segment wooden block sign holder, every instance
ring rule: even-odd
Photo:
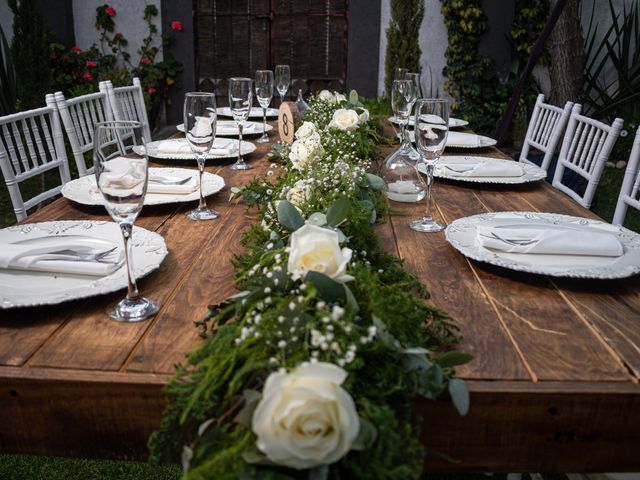
[[[294,124],[300,117],[298,109],[294,102],[286,101],[281,104],[279,109],[278,120],[278,128],[281,141],[292,144],[295,138],[294,136],[295,130]]]

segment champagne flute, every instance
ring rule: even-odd
[[[263,111],[263,134],[257,141],[257,143],[268,143],[269,139],[266,130],[266,112],[273,97],[274,85],[274,79],[273,72],[269,70],[257,70],[255,77],[255,89],[256,97]]]
[[[438,232],[446,228],[443,224],[433,219],[431,213],[433,175],[435,166],[445,149],[449,126],[449,105],[446,99],[422,99],[417,102],[415,117],[415,127],[416,143],[422,160],[417,166],[425,168],[418,168],[422,173],[426,173],[427,180],[426,203],[426,210],[423,218],[410,223],[411,228],[420,232]]]
[[[238,150],[238,157],[236,162],[229,167],[233,170],[245,170],[253,168],[244,162],[241,153],[241,149],[243,134],[243,126],[250,113],[252,102],[252,81],[248,78],[229,78],[229,105],[233,118],[238,126],[239,131]]]
[[[401,144],[399,148],[399,152],[408,158],[413,165],[420,160],[420,155],[412,144],[406,128],[410,118],[413,107],[417,99],[415,85],[414,81],[410,79],[393,80],[391,100],[394,114],[400,127]]]
[[[408,72],[408,69],[403,67],[396,67],[395,72],[394,80],[406,80],[405,76]]]
[[[282,105],[285,96],[289,88],[290,84],[290,70],[289,65],[277,65],[275,72],[275,78],[276,88],[280,96],[281,102]]]
[[[110,121],[96,124],[93,143],[93,153],[97,186],[104,199],[104,205],[113,220],[119,224],[122,233],[127,271],[128,288],[126,297],[107,313],[112,319],[123,322],[135,322],[143,320],[159,312],[159,304],[140,296],[137,287],[134,274],[131,246],[130,242],[132,235],[133,224],[142,208],[147,189],[148,175],[148,158],[146,152],[146,143],[151,140],[144,137],[144,130],[141,122],[125,121]]]
[[[414,85],[414,89],[416,100],[424,98],[421,81],[420,73],[405,73],[405,79],[413,81]]]
[[[187,217],[192,220],[211,220],[219,217],[219,212],[208,208],[203,193],[202,185],[206,158],[209,154],[215,139],[217,115],[215,98],[214,94],[205,92],[190,92],[185,94],[183,114],[186,140],[196,158],[199,171],[199,204],[197,208],[187,213]]]

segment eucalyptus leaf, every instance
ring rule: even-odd
[[[261,465],[274,465],[274,463],[269,460],[263,453],[254,446],[252,446],[247,450],[242,453],[242,457],[247,463]]]
[[[325,214],[320,212],[316,212],[311,215],[310,215],[308,219],[308,223],[314,225],[319,226],[323,226],[327,224],[327,218]]]
[[[385,184],[384,180],[380,177],[376,175],[370,173],[366,173],[366,175],[367,181],[370,187],[374,190],[381,190],[384,188]]]
[[[389,333],[383,321],[377,316],[373,315],[372,318],[372,323],[376,328],[377,332],[377,336],[384,345],[391,350],[398,352],[402,352],[402,347],[400,343],[393,335]]]
[[[294,231],[304,225],[304,219],[295,206],[286,200],[283,200],[278,203],[277,210],[277,215],[279,223],[286,229],[290,231]]]
[[[358,435],[355,440],[351,447],[352,450],[362,451],[367,449],[371,447],[377,438],[378,434],[377,430],[373,423],[369,420],[365,418],[361,417],[359,419],[360,423],[360,427]]]
[[[452,399],[453,403],[459,414],[463,416],[467,414],[470,404],[470,398],[467,383],[460,379],[454,378],[449,380],[448,389]]]
[[[357,313],[359,310],[359,305],[353,293],[346,283],[343,286],[345,294],[347,304],[353,311]]]
[[[235,422],[249,429],[251,428],[253,414],[262,395],[257,391],[248,389],[243,391],[243,396],[245,400],[245,403],[243,407],[234,418]]]
[[[430,399],[434,399],[445,389],[444,379],[444,375],[440,366],[436,364],[431,364],[427,369],[419,369],[420,375],[418,378],[418,392],[423,396]]]
[[[317,291],[319,296],[324,300],[331,303],[339,302],[345,300],[346,294],[342,284],[335,281],[329,277],[319,272],[311,271],[306,274],[305,280],[313,285],[313,286]]]
[[[413,348],[411,349],[407,349],[403,351],[402,364],[404,368],[410,371],[415,370],[425,370],[429,369],[433,364],[428,360],[427,355],[428,351],[424,349],[420,348]]]
[[[327,480],[329,477],[329,465],[323,465],[309,470],[308,480]]]
[[[341,197],[334,202],[327,210],[326,218],[327,224],[331,226],[336,227],[346,220],[351,208],[351,204],[350,200],[346,197]]]
[[[433,361],[439,365],[443,368],[453,367],[467,363],[473,359],[473,356],[467,353],[455,351],[449,351],[451,352],[446,352],[436,357]]]

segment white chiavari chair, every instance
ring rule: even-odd
[[[529,159],[530,151],[532,147],[544,154],[543,160],[540,166],[544,171],[548,170],[556,149],[573,109],[579,113],[581,106],[568,101],[563,108],[544,103],[544,95],[540,94],[537,98],[528,127],[520,156],[519,161],[525,163],[536,164]]]
[[[45,107],[0,117],[0,165],[10,196],[17,220],[21,221],[27,217],[27,210],[58,194],[64,184],[70,180],[68,161],[66,155],[62,129],[57,109],[53,99],[49,98]],[[38,175],[58,169],[61,183],[26,200],[19,185],[23,182]]]
[[[616,118],[610,126],[573,111],[570,117],[562,145],[552,185],[572,198],[585,208],[590,208],[595,192],[607,160],[618,137],[623,124],[623,119]],[[581,182],[572,181],[565,183],[564,177],[566,169],[584,181]]]
[[[114,121],[137,121],[143,124],[144,134],[149,142],[151,139],[151,133],[140,80],[137,77],[133,79],[133,85],[129,86],[114,88],[110,80],[99,82],[99,91],[106,93],[108,102],[113,114]]]
[[[634,141],[633,147],[630,156],[625,173],[612,223],[623,226],[628,207],[630,206],[640,211],[640,198],[639,194],[640,184],[640,128],[638,128]]]
[[[56,92],[54,96],[57,107],[70,144],[80,177],[94,172],[94,166],[88,167],[85,161],[85,153],[91,151],[93,147],[93,138],[95,126],[98,122],[112,121],[113,117],[110,109],[107,104],[106,94],[102,92],[94,93],[68,99],[65,98],[62,92]]]

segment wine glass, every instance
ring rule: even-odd
[[[423,218],[410,223],[411,228],[420,232],[438,232],[445,228],[443,224],[433,219],[431,215],[432,191],[434,168],[445,148],[449,127],[449,105],[446,99],[422,99],[416,104],[415,123],[415,130],[416,142],[421,159],[417,167],[419,171],[426,174],[427,181],[426,200],[426,210]]]
[[[104,199],[104,205],[113,220],[119,224],[122,233],[127,270],[128,288],[126,297],[107,313],[114,320],[125,322],[135,322],[143,320],[157,313],[160,308],[158,304],[139,295],[135,279],[130,241],[134,222],[142,208],[147,189],[148,175],[148,158],[146,152],[146,143],[151,140],[144,137],[144,130],[141,122],[127,121],[110,121],[96,124],[93,143],[93,153],[97,186]]]
[[[217,115],[215,98],[214,94],[205,92],[190,92],[185,94],[183,114],[186,140],[196,158],[199,171],[199,191],[200,195],[199,204],[197,208],[187,213],[187,217],[192,220],[211,220],[219,217],[219,213],[207,207],[202,188],[205,161],[211,149],[215,139]]]
[[[410,80],[412,80],[414,84],[414,89],[416,100],[419,99],[424,98],[423,93],[420,75],[420,73],[406,73],[405,75],[405,79]]]
[[[395,72],[394,80],[406,80],[405,75],[407,74],[408,70],[407,68],[401,67],[396,67]]]
[[[281,102],[282,105],[285,96],[289,88],[290,84],[290,72],[289,65],[277,65],[275,72],[275,80],[276,88],[280,96]]]
[[[274,79],[273,72],[269,70],[257,70],[255,77],[255,89],[256,97],[263,111],[263,134],[257,141],[257,143],[268,143],[269,139],[266,130],[266,112],[273,97],[274,85]]]
[[[415,91],[413,80],[393,80],[391,96],[392,109],[400,127],[401,144],[399,150],[414,163],[420,159],[420,155],[412,145],[409,136],[406,131],[406,127],[409,122],[411,114],[412,108],[416,100]]]
[[[229,167],[234,170],[245,170],[253,168],[244,162],[241,153],[241,149],[243,134],[243,126],[250,113],[252,102],[252,81],[248,78],[230,78],[229,83],[229,105],[233,118],[238,126],[239,131],[238,152],[237,162]]]

